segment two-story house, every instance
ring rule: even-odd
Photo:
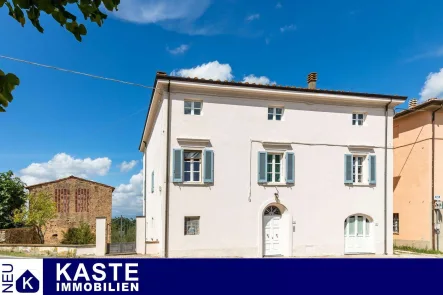
[[[397,113],[394,117],[394,198],[393,225],[394,243],[399,246],[409,246],[426,249],[443,250],[443,234],[440,228],[442,222],[441,201],[443,197],[443,152],[442,154],[443,144],[442,138],[443,134],[443,99],[432,99],[418,104],[416,99],[410,99],[408,108]]]
[[[391,254],[393,250],[392,235],[392,136],[393,108],[407,99],[401,96],[322,90],[316,88],[317,73],[308,75],[308,88],[261,85],[170,76],[158,71],[139,149],[144,154],[144,208],[146,232],[146,251],[168,257],[247,257],[313,255],[335,255],[357,253]]]

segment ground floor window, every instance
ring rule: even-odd
[[[365,236],[367,237],[371,235],[371,221],[367,217],[360,215],[352,215],[354,216],[350,216],[345,220],[344,225],[344,233],[345,237],[355,237],[353,236],[361,237]]]
[[[393,233],[397,233],[398,235],[399,231],[399,213],[394,213],[393,216]]]
[[[198,216],[194,216],[192,217],[185,217],[184,224],[184,234],[187,235],[199,235],[199,225],[200,217]]]

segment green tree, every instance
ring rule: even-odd
[[[14,176],[12,171],[7,171],[9,172],[0,173],[0,229],[5,229],[9,228],[14,227],[13,215],[13,211],[22,207],[25,203],[25,196],[26,198],[25,187],[26,185],[19,178]]]
[[[4,6],[8,8],[10,16],[19,22],[24,27],[27,18],[35,28],[42,34],[44,30],[40,23],[40,19],[41,13],[45,13],[51,15],[54,20],[68,31],[73,34],[78,41],[82,41],[82,36],[86,36],[87,32],[85,25],[77,23],[77,18],[72,12],[76,7],[80,10],[85,20],[95,23],[100,27],[108,16],[99,8],[104,6],[109,11],[117,10],[120,0],[0,0],[0,8]],[[5,74],[0,68],[0,112],[5,112],[5,109],[13,99],[12,91],[20,84],[19,78],[15,75],[11,73]]]
[[[67,232],[63,232],[63,239],[61,243],[64,244],[69,244],[73,245],[78,244],[91,244],[95,243],[95,236],[93,232],[92,232],[89,224],[84,222],[81,222],[79,227],[73,228],[69,228]]]
[[[27,204],[23,205],[20,209],[16,209],[14,212],[14,222],[19,223],[32,227],[37,233],[41,243],[44,244],[44,236],[47,228],[46,226],[49,220],[55,218],[57,214],[56,209],[56,205],[52,197],[49,193],[45,192],[37,192],[39,193],[27,194],[26,197]]]
[[[114,217],[111,221],[111,243],[128,242],[134,242],[136,239],[136,221],[134,218],[120,217]]]

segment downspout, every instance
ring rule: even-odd
[[[387,154],[388,148],[388,120],[389,106],[392,102],[392,98],[391,98],[389,103],[385,105],[385,142],[384,169],[384,227],[385,225],[384,234],[384,255],[388,255],[388,247],[387,243],[388,231],[387,219],[388,221],[387,208],[388,204],[387,195],[387,164],[388,164],[387,160],[388,152]]]
[[[147,159],[146,158],[146,153],[147,145],[146,141],[143,141],[143,142],[145,146],[144,155],[143,157],[144,161],[143,165],[144,169],[144,185],[143,189],[144,195],[143,212],[143,216],[147,217],[146,216],[146,194],[147,196],[146,188],[147,176],[146,171],[147,173],[146,163]]]
[[[432,219],[431,224],[432,230],[431,228],[432,238],[432,249],[435,250],[435,228],[434,203],[435,188],[434,183],[435,167],[434,163],[435,159],[435,113],[440,110],[443,106],[443,102],[439,108],[433,111],[432,114],[432,161],[431,159],[432,167],[432,175],[431,180],[432,184],[431,185],[432,189],[431,202],[431,213]]]
[[[167,122],[167,132],[166,139],[167,143],[166,154],[166,175],[165,180],[166,178],[165,195],[165,239],[164,250],[166,259],[168,257],[169,243],[169,203],[170,181],[170,150],[171,142],[170,138],[171,132],[171,108],[170,85],[170,80],[168,83],[168,99]]]

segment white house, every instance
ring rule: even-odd
[[[308,75],[308,87],[304,88],[217,81],[170,76],[158,71],[139,149],[144,155],[144,217],[138,218],[138,253],[158,254],[163,257],[252,257],[275,256],[334,255],[357,253],[391,254],[393,250],[392,235],[393,180],[392,124],[394,107],[405,101],[407,97],[316,89],[317,73]]]

